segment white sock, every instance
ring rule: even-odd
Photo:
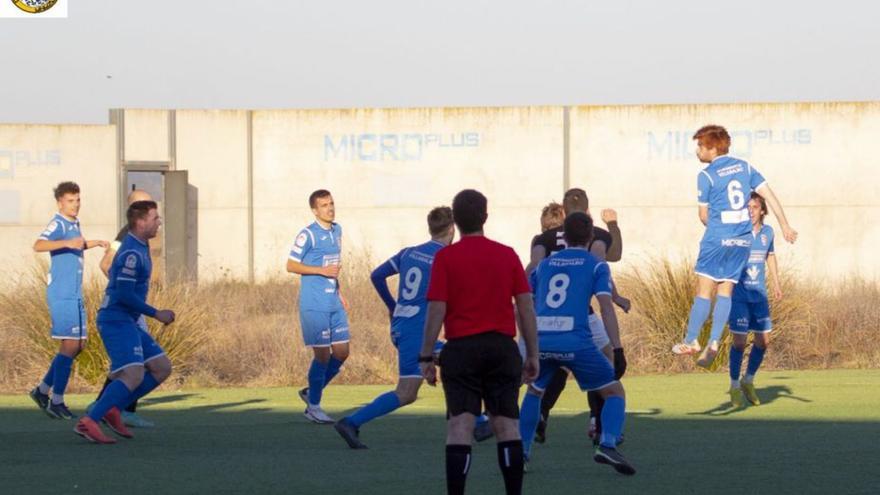
[[[38,385],[38,389],[40,393],[44,394],[48,394],[50,389],[50,386],[42,382]]]
[[[743,378],[743,382],[749,384],[753,383],[754,377],[754,375],[746,374]]]
[[[60,404],[64,403],[64,396],[62,395],[54,394],[53,392],[51,400],[52,404]]]

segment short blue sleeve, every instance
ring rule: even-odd
[[[765,184],[766,180],[760,172],[753,167],[750,166],[750,186],[753,191],[756,191],[761,185]]]
[[[313,246],[313,237],[307,229],[303,229],[296,237],[289,253],[289,258],[297,262],[302,262],[302,261],[307,253]]]
[[[709,202],[709,195],[712,183],[707,171],[702,171],[698,174],[697,185],[697,196],[699,204],[707,205]]]
[[[594,282],[593,291],[594,295],[605,295],[612,296],[611,283],[611,276],[610,269],[607,263],[601,262],[596,265],[594,269]]]
[[[64,228],[60,221],[56,218],[49,223],[41,234],[40,233],[39,239],[44,240],[54,241],[63,239],[64,233]]]

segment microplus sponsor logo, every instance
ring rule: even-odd
[[[338,160],[372,162],[397,161],[420,161],[435,153],[446,151],[455,151],[480,147],[481,135],[475,132],[463,132],[461,133],[374,133],[328,135],[324,135],[324,161]]]

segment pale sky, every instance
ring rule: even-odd
[[[467,0],[438,1],[274,0],[69,0],[69,19],[0,19],[0,123],[107,123],[108,108],[296,108],[497,106],[602,104],[880,100],[880,2],[843,0],[833,2],[681,0],[583,1]]]

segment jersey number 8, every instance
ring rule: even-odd
[[[568,275],[563,273],[559,273],[550,278],[549,283],[549,291],[546,297],[546,305],[553,309],[557,309],[563,305],[567,297],[567,289],[570,284],[570,279]]]
[[[403,281],[404,288],[401,293],[403,298],[406,300],[412,300],[418,293],[422,278],[422,271],[416,267],[411,267],[404,276]]]

